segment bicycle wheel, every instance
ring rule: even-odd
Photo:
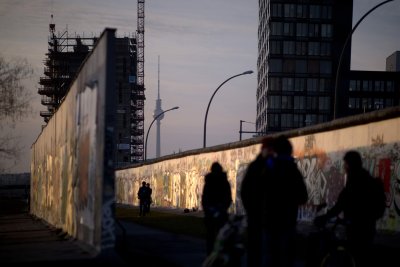
[[[354,259],[351,254],[342,247],[338,247],[338,248],[327,254],[323,259],[320,266],[323,267],[356,267]]]

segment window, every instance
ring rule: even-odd
[[[282,12],[282,4],[272,4],[272,6],[271,13],[272,17],[281,17],[282,15],[281,16]]]
[[[283,26],[284,26],[283,29],[283,35],[286,36],[294,36],[294,23],[284,23]]]
[[[384,100],[381,98],[377,98],[375,99],[374,100],[374,107],[377,111],[379,109],[383,109],[384,107]]]
[[[320,81],[319,86],[319,91],[322,92],[329,92],[331,89],[331,81],[330,79],[326,79],[322,78],[318,81]]]
[[[349,91],[360,91],[360,89],[361,85],[360,87],[361,82],[358,80],[350,80],[349,85]]]
[[[297,7],[297,18],[307,18],[307,15],[308,7],[305,5],[298,4]]]
[[[374,91],[379,92],[383,92],[384,90],[384,81],[375,81]]]
[[[272,91],[281,91],[281,79],[277,77],[270,77],[269,80],[269,87],[268,89]]]
[[[322,42],[320,46],[320,55],[323,56],[330,56],[331,54],[331,45],[330,43]]]
[[[306,79],[304,78],[295,78],[295,91],[304,91],[306,87]]]
[[[308,78],[307,81],[307,91],[310,92],[316,92],[318,88],[318,79],[314,78]]]
[[[319,37],[319,24],[309,24],[308,27],[308,36],[311,37]]]
[[[363,98],[362,101],[362,108],[365,109],[372,109],[372,99],[370,98]]]
[[[273,109],[280,109],[281,105],[281,96],[277,96],[271,95],[273,96],[269,96],[268,107],[268,108]]]
[[[269,68],[270,72],[282,72],[282,60],[280,59],[270,59],[269,62]]]
[[[311,73],[315,74],[319,73],[320,69],[319,68],[319,61],[317,60],[309,60],[308,63],[308,72]]]
[[[385,105],[386,103],[386,107],[392,107],[393,105],[393,99],[389,98],[387,98],[385,102],[386,102]]]
[[[329,110],[330,108],[330,98],[328,97],[319,97],[319,110],[324,111]]]
[[[271,54],[280,54],[282,53],[281,48],[281,41],[270,41],[270,50]]]
[[[304,37],[308,35],[308,27],[307,23],[297,23],[296,26],[296,35],[302,37]]]
[[[119,82],[118,87],[118,103],[121,104],[122,104],[123,100],[122,102],[123,98],[122,89],[122,84],[123,83]]]
[[[281,102],[282,100],[282,106],[281,104],[282,109],[292,109],[293,107],[293,97],[291,96],[282,96]]]
[[[297,110],[304,110],[304,105],[305,97],[303,96],[294,96],[294,109]]]
[[[302,42],[298,41],[297,43],[296,41],[296,55],[306,55],[307,53],[307,42]]]
[[[307,71],[307,61],[305,60],[296,60],[296,73],[306,73]]]
[[[293,91],[294,87],[293,78],[282,78],[282,90],[285,91]]]
[[[329,61],[320,61],[320,73],[325,74],[331,74],[332,72],[332,63]]]
[[[311,125],[316,124],[317,120],[317,118],[316,114],[307,114],[306,117],[305,122],[306,126],[307,126]]]
[[[279,114],[268,114],[268,127],[279,127]]]
[[[286,73],[294,73],[295,71],[295,60],[294,60],[287,59],[283,61],[283,72]]]
[[[282,23],[280,22],[271,22],[271,34],[274,35],[282,35]]]
[[[322,6],[321,9],[321,18],[326,19],[331,19],[332,17],[332,10],[331,6]]]
[[[306,105],[307,109],[312,110],[317,110],[318,106],[317,105],[318,100],[317,97],[306,97]]]
[[[309,42],[308,47],[308,55],[314,55],[316,56],[320,54],[320,43],[318,42]]]
[[[294,4],[285,4],[284,7],[284,17],[295,17],[296,9],[296,5]]]
[[[365,80],[363,81],[362,82],[362,90],[366,92],[371,91],[372,91],[372,81]]]
[[[319,114],[318,117],[318,123],[322,123],[328,121],[328,116],[325,114]]]
[[[386,84],[386,88],[387,92],[393,92],[394,90],[394,83],[391,81],[387,81]]]
[[[294,114],[293,117],[293,126],[296,127],[303,127],[304,125],[304,116],[301,114]]]
[[[281,127],[284,128],[289,128],[293,126],[293,114],[282,114],[281,117]]]
[[[310,11],[309,15],[311,15],[308,17],[313,18],[320,18],[320,6],[316,5],[310,5]]]
[[[293,41],[284,41],[283,44],[283,54],[287,55],[291,55],[295,54],[295,42]]]
[[[328,38],[332,37],[332,25],[328,24],[321,24],[321,37],[328,37]]]

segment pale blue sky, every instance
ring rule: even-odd
[[[204,115],[210,97],[219,84],[229,77],[247,70],[254,70],[255,74],[238,77],[225,84],[214,98],[209,113],[207,129],[207,145],[210,146],[239,140],[239,120],[254,122],[256,115],[256,77],[258,10],[258,0],[147,0],[145,6],[145,84],[146,90],[145,117],[145,134],[151,121],[157,95],[157,56],[161,56],[161,90],[162,106],[164,110],[180,105],[180,109],[166,113],[161,125],[162,142],[160,151],[164,155],[202,147]],[[0,0],[0,53],[9,58],[18,56],[25,57],[35,67],[36,75],[30,86],[35,96],[35,114],[13,129],[15,134],[23,137],[24,150],[20,162],[10,171],[15,172],[29,171],[30,157],[30,146],[39,134],[43,120],[39,115],[39,111],[44,109],[37,94],[37,81],[43,74],[43,61],[47,49],[48,25],[53,13],[57,31],[63,31],[67,25],[70,33],[99,35],[106,27],[116,28],[118,36],[128,34],[136,31],[137,1],[120,0],[116,1],[94,0]],[[397,0],[380,8],[368,16],[353,35],[352,54],[352,69],[384,70],[386,57],[400,48],[400,36],[397,29],[400,24],[400,1]],[[354,0],[354,23],[369,9],[381,1],[367,0]],[[155,125],[150,132],[148,143],[148,158],[155,157]],[[255,130],[253,124],[244,124],[244,130],[250,131]],[[243,135],[246,139],[252,135]]]

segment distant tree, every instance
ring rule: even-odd
[[[32,98],[31,92],[23,83],[24,80],[32,77],[33,73],[33,69],[28,63],[26,59],[20,59],[6,60],[0,53],[0,161],[16,159],[21,148],[18,144],[18,137],[11,130],[15,127],[15,123],[30,114],[31,110],[31,106],[30,102]],[[0,166],[0,173],[4,167],[5,166]]]

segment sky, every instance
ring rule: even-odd
[[[248,70],[253,70],[254,74],[239,76],[224,84],[215,96],[211,104],[207,121],[207,147],[239,140],[240,119],[251,123],[243,123],[243,131],[255,131],[256,108],[258,0],[148,0],[145,4],[145,125],[144,129],[146,134],[153,117],[157,95],[157,60],[160,55],[160,83],[162,106],[164,110],[177,106],[181,108],[166,113],[161,123],[161,154],[166,155],[203,147],[204,118],[207,106],[212,94],[221,83],[230,77]],[[33,97],[32,102],[33,112],[13,128],[7,129],[20,138],[23,147],[20,158],[15,165],[6,171],[16,173],[30,171],[30,147],[40,133],[43,121],[38,112],[46,108],[40,104],[40,97],[37,93],[39,77],[43,75],[43,62],[47,50],[48,26],[53,13],[57,31],[62,31],[67,28],[70,34],[89,35],[99,35],[106,28],[116,28],[119,37],[131,34],[137,30],[137,1],[120,0],[116,1],[94,0],[0,0],[0,54],[8,59],[19,57],[26,58],[33,67],[36,74],[29,80],[24,82],[32,93]],[[396,0],[378,8],[363,21],[353,35],[352,44],[352,70],[385,70],[385,59],[400,47],[400,36],[397,29],[400,24],[400,0]],[[371,8],[382,1],[370,0],[354,0],[353,17],[353,24]],[[147,158],[155,158],[156,129],[154,123],[149,134],[147,152]],[[243,139],[250,138],[252,134],[243,134]]]

